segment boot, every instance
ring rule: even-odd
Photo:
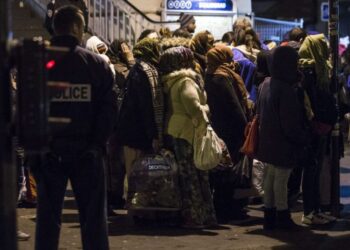
[[[266,230],[273,230],[275,228],[276,216],[276,208],[265,208],[264,211],[264,218],[263,229]]]
[[[286,210],[277,211],[277,219],[276,228],[278,228],[284,230],[292,230],[297,229],[301,226],[299,226],[296,224],[294,222],[291,217],[290,211],[288,209]]]

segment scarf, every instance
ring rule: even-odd
[[[157,66],[159,62],[160,52],[160,47],[159,42],[157,39],[149,38],[144,38],[136,44],[133,50],[134,57],[140,60]]]
[[[237,96],[239,100],[244,111],[246,112],[249,110],[248,97],[249,95],[244,83],[243,79],[235,72],[233,61],[233,55],[232,50],[228,47],[223,45],[219,45],[209,50],[207,55],[208,61],[207,74],[210,74],[223,76],[230,82],[231,82]]]
[[[319,34],[317,35],[310,35],[306,37],[303,43],[300,48],[299,53],[300,58],[299,63],[300,67],[305,68],[314,67],[316,72],[317,87],[326,91],[330,91],[330,77],[331,65],[329,59],[329,55],[327,42],[324,34]]]
[[[202,74],[203,74],[206,68],[207,60],[206,55],[207,53],[213,46],[214,39],[212,35],[209,31],[203,31],[196,34],[191,41],[190,46],[190,47],[194,54],[198,64],[199,64],[201,68],[202,69],[197,69],[197,73],[200,70]]]
[[[179,47],[175,47],[165,50],[160,59],[160,67],[161,71],[165,74],[182,69],[193,68],[194,68],[194,56],[191,50],[187,48],[180,46]]]
[[[159,142],[162,144],[163,132],[164,110],[164,101],[161,83],[160,83],[157,69],[151,64],[143,61],[139,61],[140,65],[142,69],[145,73],[147,77],[150,84],[152,97],[152,101],[154,113],[154,116],[157,129]]]

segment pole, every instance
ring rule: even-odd
[[[329,20],[328,24],[329,30],[329,36],[331,52],[332,75],[331,80],[332,87],[333,89],[337,107],[339,107],[339,100],[338,96],[339,88],[338,72],[339,66],[339,57],[338,53],[339,39],[339,0],[329,0]],[[339,148],[340,137],[339,112],[337,122],[333,129],[332,134],[332,148],[331,161],[332,165],[331,170],[331,211],[334,216],[339,217],[340,213],[340,151],[340,146]]]
[[[8,61],[9,63],[9,58],[7,46],[9,38],[11,37],[9,32],[10,10],[10,0],[1,0],[0,3],[0,245],[3,250],[17,250],[16,223],[16,169],[13,163],[13,157],[11,129],[12,120],[11,113],[11,87]]]

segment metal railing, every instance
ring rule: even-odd
[[[122,39],[127,41],[130,45],[134,45],[141,32],[147,29],[151,29],[158,30],[168,24],[173,24],[178,22],[172,21],[165,22],[159,21],[155,21],[146,16],[145,14],[127,0],[85,0],[87,6],[89,11],[89,29],[91,33],[100,37],[105,41],[111,42],[115,39]],[[30,5],[40,9],[40,16],[45,16],[46,8],[47,4],[52,0],[26,0]]]
[[[303,19],[298,20],[293,22],[289,21],[284,21],[272,19],[256,17],[252,17],[254,24],[254,28],[257,32],[258,33],[261,40],[268,40],[281,41],[284,39],[284,35],[293,28],[296,27],[303,27]]]
[[[177,23],[176,21],[170,21],[166,22],[160,21],[155,21],[146,16],[145,14],[127,0],[88,0],[88,7],[90,15],[89,26],[94,33],[110,42],[116,39],[124,39],[131,45],[135,44],[136,40],[144,29],[151,29],[158,30],[168,24]]]
[[[152,20],[140,10],[127,0],[83,0],[86,2],[89,12],[89,27],[90,33],[98,36],[107,42],[111,42],[115,39],[122,39],[127,41],[132,47],[141,33],[146,29],[153,29],[158,31],[160,28],[169,25],[179,23],[176,21],[169,21],[165,22]],[[256,17],[253,14],[251,17],[254,24],[254,28],[260,36],[261,40],[272,40],[279,41],[283,40],[283,35],[294,27],[303,27],[303,19],[293,22],[283,21],[271,19]],[[46,6],[51,0],[24,0],[27,2],[35,9],[40,11],[39,15],[45,17]],[[241,13],[237,16],[247,15]],[[235,15],[238,13],[231,13]]]

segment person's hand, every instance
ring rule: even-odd
[[[131,66],[133,66],[135,63],[135,59],[132,52],[129,47],[126,43],[122,43],[121,45],[122,55],[125,61]]]

